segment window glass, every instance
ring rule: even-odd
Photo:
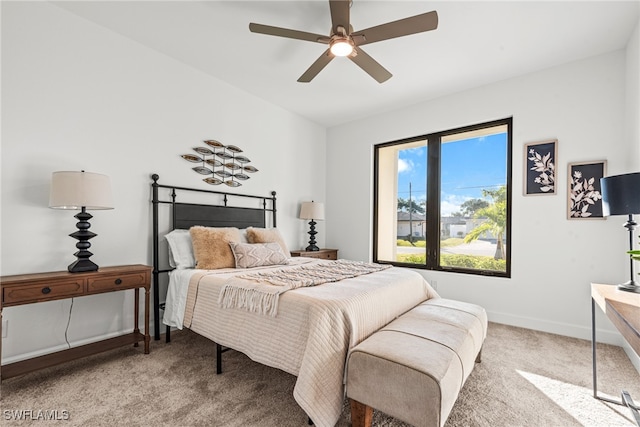
[[[377,145],[375,151],[374,261],[413,267],[510,276],[510,188],[511,118],[504,120]]]
[[[440,219],[440,266],[506,272],[506,197],[507,175],[507,127],[503,125],[477,131],[454,134],[442,138],[441,155]]]

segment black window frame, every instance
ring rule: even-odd
[[[511,278],[512,232],[512,187],[513,117],[505,118],[423,135],[374,145],[373,222],[373,262],[411,268],[498,277]],[[507,125],[506,174],[506,246],[506,271],[471,269],[440,265],[440,238],[434,239],[427,238],[425,264],[406,263],[378,259],[378,199],[379,185],[378,181],[379,173],[379,150],[387,147],[406,144],[421,140],[427,140],[427,169],[426,236],[440,236],[440,215],[441,139],[446,136],[504,125]]]

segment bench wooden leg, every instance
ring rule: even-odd
[[[350,398],[351,408],[351,421],[353,427],[371,427],[372,422],[373,410],[371,407],[354,400]]]

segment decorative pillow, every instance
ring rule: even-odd
[[[240,242],[243,243],[249,243],[247,237],[246,228],[239,230],[241,235],[241,239]]]
[[[235,267],[235,260],[229,244],[231,242],[240,242],[240,233],[238,229],[233,227],[224,227],[218,228],[198,226],[193,226],[190,230],[196,264],[196,269],[203,269],[207,270],[223,268],[231,268]]]
[[[254,244],[229,242],[229,244],[235,258],[235,268],[246,268],[263,266],[287,264],[288,257],[283,252],[281,246],[277,243],[260,243]]]
[[[194,257],[191,238],[189,230],[180,229],[176,229],[165,235],[165,239],[167,240],[169,249],[169,265],[174,268],[183,269],[194,268],[196,263]]]
[[[249,227],[246,229],[247,239],[249,243],[278,243],[281,247],[286,257],[288,258],[290,257],[290,253],[286,244],[283,238],[278,229],[274,228],[266,229],[268,228],[259,228]]]

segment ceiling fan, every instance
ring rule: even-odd
[[[298,82],[310,82],[335,56],[346,56],[381,84],[393,75],[370,56],[363,51],[361,46],[376,42],[428,31],[436,29],[438,25],[438,16],[436,10],[426,13],[375,26],[364,30],[354,31],[350,23],[350,8],[351,0],[329,0],[332,25],[330,36],[325,36],[307,32],[253,23],[250,23],[249,28],[251,32],[320,43],[329,45],[327,50],[299,77]]]

